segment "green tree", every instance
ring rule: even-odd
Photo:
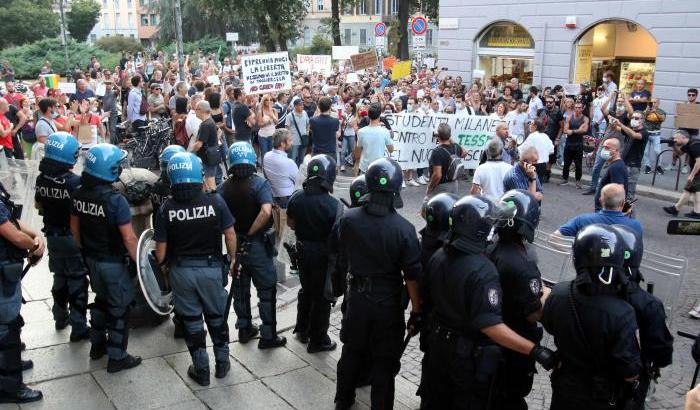
[[[67,26],[70,36],[79,42],[85,42],[89,34],[97,22],[101,9],[100,4],[93,0],[75,0],[70,3],[70,10],[66,12]]]
[[[0,48],[15,46],[36,41],[44,38],[56,36],[60,30],[58,14],[52,11],[52,4],[50,0],[0,0],[0,40]]]
[[[397,57],[401,60],[405,60],[409,59],[408,38],[408,31],[407,27],[411,4],[409,0],[399,0],[398,8],[398,34],[399,40]]]

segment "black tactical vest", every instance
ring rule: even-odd
[[[110,185],[101,185],[88,188],[81,186],[73,195],[73,207],[77,209],[80,222],[80,237],[81,245],[86,254],[96,257],[105,256],[121,257],[127,254],[119,228],[116,221],[112,220],[112,213],[108,208],[108,202],[111,197],[121,194]]]
[[[171,193],[170,185],[161,179],[159,179],[153,186],[150,196],[151,201],[153,209],[153,213],[156,214],[162,205],[169,197]]]
[[[237,233],[244,235],[248,232],[260,211],[261,205],[256,201],[252,187],[255,178],[261,178],[255,174],[247,178],[241,179],[229,178],[223,185],[222,196],[235,220],[234,226]]]
[[[214,193],[206,194],[202,192],[198,196],[187,202],[178,202],[171,199],[166,201],[163,207],[163,215],[167,222],[167,257],[171,262],[178,257],[201,257],[212,256],[217,258],[221,257],[222,249],[220,215],[221,210],[217,208],[217,202]]]
[[[11,242],[3,237],[0,236],[0,262],[21,262],[28,252],[17,247]],[[10,215],[10,222],[18,229],[20,229],[18,221],[21,215],[21,207],[14,204],[9,195],[0,184],[0,206],[4,206]]]
[[[35,199],[41,206],[41,213],[43,217],[44,227],[44,231],[63,231],[68,232],[72,202],[71,197],[73,188],[69,183],[69,178],[74,174],[67,172],[57,176],[48,176],[42,173],[37,177],[36,186]]]

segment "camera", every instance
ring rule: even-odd
[[[659,141],[661,145],[662,144],[666,144],[670,147],[673,147],[675,144],[674,140],[671,138],[667,138],[669,139],[662,139]]]

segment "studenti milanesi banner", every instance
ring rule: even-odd
[[[452,132],[452,140],[460,145],[466,152],[464,160],[465,169],[475,169],[479,164],[479,159],[488,142],[495,134],[496,127],[500,120],[486,116],[443,114],[389,114],[386,118],[391,127],[391,137],[393,141],[394,151],[390,157],[400,163],[402,169],[414,169],[428,167],[428,162],[431,152],[438,146],[437,135],[438,124],[445,123],[450,125]]]
[[[246,94],[254,94],[275,93],[284,90],[288,90],[292,88],[292,81],[289,57],[287,52],[247,55],[242,56],[241,61],[244,90]]]

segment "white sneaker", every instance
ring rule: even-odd
[[[696,306],[690,311],[688,313],[689,316],[694,319],[700,319],[700,305]]]
[[[341,172],[345,172],[345,166],[341,166],[340,169]]]
[[[424,175],[421,175],[417,180],[418,183],[422,185],[427,185],[429,181]]]
[[[406,183],[404,180],[402,183],[402,188],[406,188]]]
[[[684,175],[689,173],[689,166],[686,165],[685,167],[684,165],[681,171],[682,175],[683,173]]]
[[[674,165],[669,165],[663,168],[665,169],[663,170],[667,171],[671,171],[676,169],[676,166]]]
[[[420,184],[413,179],[412,179],[407,182],[407,185],[415,187],[420,186]]]

